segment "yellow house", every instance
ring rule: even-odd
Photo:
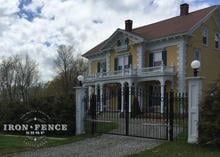
[[[199,70],[199,75],[204,76],[203,89],[207,90],[212,83],[220,76],[220,50],[220,6],[213,6],[192,12],[189,12],[189,5],[185,3],[180,6],[180,15],[172,18],[148,25],[136,28],[132,28],[132,20],[125,20],[125,29],[117,29],[110,37],[87,52],[82,56],[88,58],[88,73],[84,78],[84,86],[95,89],[95,94],[100,95],[100,100],[107,99],[106,102],[100,101],[100,112],[107,108],[116,111],[124,111],[124,106],[125,97],[124,92],[125,88],[131,93],[133,88],[136,92],[143,91],[150,93],[160,93],[161,99],[159,107],[162,113],[164,109],[164,104],[163,100],[165,92],[171,89],[177,92],[184,93],[187,89],[187,83],[186,78],[193,75],[193,71],[190,65],[193,60],[199,60],[201,63],[201,67]],[[138,97],[139,104],[143,110],[146,99],[142,97],[141,92],[136,97]],[[129,112],[131,112],[131,105],[133,98],[130,94],[128,98],[129,108]],[[107,96],[113,92],[112,97]]]

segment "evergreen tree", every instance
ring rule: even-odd
[[[200,144],[205,145],[216,146],[220,146],[220,81],[217,81],[215,85],[213,86],[214,88],[209,91],[204,99],[202,103],[199,126],[199,140]]]

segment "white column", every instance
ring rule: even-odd
[[[107,52],[106,55],[106,69],[107,75],[109,75],[110,69],[110,52]]]
[[[198,131],[199,113],[199,104],[201,100],[202,96],[202,79],[204,78],[198,77],[190,77],[192,78],[187,78],[189,82],[188,101],[188,111],[189,109],[188,118],[188,143],[197,143],[198,141]]]
[[[85,113],[84,109],[84,106],[85,92],[87,88],[81,87],[75,87],[76,93],[76,97],[75,95],[76,101],[76,135],[79,135],[85,133],[84,122],[84,114],[85,116],[84,111]]]
[[[137,61],[137,68],[140,69],[144,66],[143,65],[144,53],[143,54],[144,46],[141,44],[137,46],[137,56],[138,54]]]
[[[185,93],[186,91],[185,92],[186,88],[185,78],[186,70],[186,42],[183,38],[183,41],[182,39],[178,45],[178,50],[179,48],[178,53],[178,91],[181,93]]]
[[[103,85],[101,83],[100,88],[100,112],[104,111],[103,110]]]
[[[161,113],[165,112],[164,111],[164,88],[165,90],[164,86],[165,88],[165,83],[163,79],[161,82],[160,80],[161,92]]]
[[[124,112],[124,83],[121,83],[121,112]]]

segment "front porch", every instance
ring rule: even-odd
[[[121,70],[105,72],[100,72],[93,74],[89,74],[84,76],[84,83],[86,84],[90,84],[94,82],[99,81],[116,80],[122,78],[127,78],[134,77],[143,78],[157,76],[171,76],[175,75],[174,68],[173,66],[167,66],[162,65],[162,66],[147,67],[141,68],[126,68]]]
[[[134,83],[123,81],[120,83],[97,84],[95,86],[91,86],[89,92],[90,90],[89,94],[90,96],[93,92],[97,97],[97,111],[100,112],[121,112],[121,113],[125,112],[126,106],[127,104],[128,106],[128,112],[130,113],[134,111],[134,110],[138,110],[138,112],[146,113],[153,112],[158,112],[163,113],[165,109],[165,94],[167,90],[172,88],[172,82],[168,80],[160,82],[160,81],[151,80],[151,81],[138,82]]]

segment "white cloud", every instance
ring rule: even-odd
[[[169,2],[162,0],[112,0],[58,0],[32,0],[31,4],[23,7],[26,11],[30,11],[39,15],[32,20],[31,22],[24,18],[19,18],[16,14],[19,10],[18,5],[20,0],[0,0],[0,50],[1,48],[0,56],[9,56],[18,53],[27,53],[38,62],[42,78],[45,80],[51,79],[54,75],[52,61],[56,54],[56,49],[59,44],[72,44],[76,47],[77,53],[83,53],[90,49],[108,37],[118,28],[124,28],[124,20],[131,19],[134,21],[134,27],[148,24],[179,14],[179,4],[185,2],[191,3],[190,10],[193,10],[208,6],[208,2],[196,3],[196,0],[188,0],[182,1],[170,0]],[[52,44],[48,47],[42,43],[49,43]],[[40,7],[41,9],[41,13],[37,12]]]

